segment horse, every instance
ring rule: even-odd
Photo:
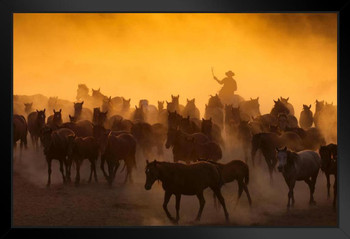
[[[316,128],[319,128],[319,116],[324,106],[324,100],[322,101],[318,101],[316,98],[315,105],[316,103],[315,109],[314,120],[314,124]]]
[[[259,97],[258,97],[255,99],[249,98],[251,99],[247,101],[243,101],[239,103],[239,107],[241,112],[245,114],[249,117],[249,120],[252,117],[256,117],[260,115],[261,115],[260,110]]]
[[[62,124],[59,128],[66,128],[70,129],[79,137],[83,137],[92,136],[93,134],[93,126],[91,122],[87,120],[83,120],[75,121],[75,117],[74,120],[73,117],[69,115],[71,122],[67,122]],[[73,120],[73,122],[71,121]]]
[[[54,130],[46,126],[47,127],[42,128],[41,140],[43,144],[44,148],[44,153],[48,166],[48,179],[47,186],[49,187],[51,183],[51,161],[55,159],[59,161],[60,165],[60,170],[63,179],[63,183],[70,182],[70,164],[68,158],[67,160],[69,143],[68,138],[69,136],[73,136],[75,135],[73,131],[65,128]],[[63,164],[65,165],[66,169],[66,176],[64,173]]]
[[[330,198],[330,175],[334,175],[334,180],[333,191],[334,195],[333,202],[333,207],[337,206],[336,205],[337,189],[337,145],[335,144],[329,144],[325,146],[321,146],[319,149],[319,153],[321,158],[321,170],[325,173],[327,181],[327,197]]]
[[[172,112],[168,110],[168,121],[167,119],[168,125],[168,129],[175,129],[180,126],[181,120],[182,120],[182,116],[181,115],[177,113],[177,111]]]
[[[211,160],[207,160],[199,159],[199,161],[207,161],[214,164],[218,166],[221,171],[221,173],[223,180],[224,184],[232,182],[236,179],[239,187],[238,190],[238,195],[236,203],[237,207],[238,203],[243,191],[246,193],[248,199],[249,205],[250,207],[252,204],[252,202],[250,194],[247,186],[249,182],[249,168],[247,164],[240,160],[233,160],[225,164],[217,162]],[[216,198],[214,194],[214,204],[216,208]]]
[[[224,148],[225,148],[225,143],[222,137],[220,127],[212,122],[212,118],[208,119],[210,120],[204,120],[206,119],[202,118],[201,125],[201,132],[206,135],[209,139],[218,144]]]
[[[238,130],[238,126],[240,122],[241,118],[240,112],[240,108],[238,107],[234,107],[231,105],[229,105],[225,104],[225,129],[226,135],[236,137],[237,135]]]
[[[298,126],[298,122],[295,116],[291,115],[288,115],[284,113],[279,113],[277,117],[278,125],[281,131],[285,131],[286,127],[293,128],[297,128]]]
[[[187,103],[182,113],[183,116],[185,117],[189,116],[191,118],[195,118],[199,119],[200,117],[200,112],[198,108],[196,107],[195,102],[195,98],[194,98],[191,100],[187,99]]]
[[[172,101],[171,102],[175,110],[181,114],[181,116],[185,107],[179,103],[179,95],[177,96],[171,95],[172,99]]]
[[[304,104],[303,105],[303,110],[300,114],[299,122],[302,129],[303,128],[305,130],[310,129],[308,128],[312,127],[313,121],[313,112],[309,109],[311,109],[311,104],[308,106]]]
[[[46,119],[45,113],[46,109],[40,111],[36,110],[36,111],[29,114],[28,117],[28,130],[30,134],[32,143],[37,152],[39,149],[38,141],[40,137],[40,133],[43,126],[44,128],[45,122],[45,117]]]
[[[15,114],[14,116],[13,114],[13,142],[14,148],[16,147],[16,143],[19,139],[20,141],[20,159],[22,155],[22,151],[23,145],[26,150],[27,148],[27,136],[28,128],[27,123],[24,117],[25,116]]]
[[[200,126],[201,125],[197,125],[194,118],[190,119],[190,116],[184,117],[180,116],[181,118],[179,126],[180,129],[185,132],[190,134],[199,132],[201,131]]]
[[[159,123],[151,125],[151,124],[144,122],[136,122],[138,123],[134,123],[131,129],[131,133],[135,138],[142,151],[144,156],[148,158],[151,153],[153,147],[156,147],[158,151],[157,152],[159,156],[163,154],[163,144],[166,138],[166,130],[165,126]]]
[[[83,108],[84,101],[83,100],[80,104],[79,102],[75,103],[73,101],[74,107],[74,116],[76,120],[91,120],[93,119],[93,115],[91,110],[86,108]]]
[[[241,120],[239,125],[238,128],[238,139],[241,143],[242,147],[245,157],[245,161],[247,164],[248,160],[249,150],[251,147],[251,143],[253,135],[249,124],[249,121],[243,121]]]
[[[289,98],[290,97],[286,98],[280,97],[280,101],[288,108],[289,112],[289,114],[294,116],[294,108],[292,104],[288,102]]]
[[[169,128],[168,130],[166,143],[165,145],[168,150],[172,145],[173,157],[174,162],[178,162],[180,160],[184,161],[189,164],[192,161],[197,161],[197,158],[195,152],[195,148],[196,144],[202,144],[209,143],[211,142],[209,138],[205,135],[203,133],[199,133],[189,134],[185,133],[178,128],[177,129],[173,129]],[[189,143],[187,139],[191,139],[189,138],[194,138],[194,145]],[[205,154],[205,152],[201,152],[200,154]],[[199,151],[201,147],[199,145]]]
[[[222,151],[220,147],[217,143],[213,142],[208,142],[200,143],[196,142],[194,137],[185,137],[185,143],[186,143],[188,147],[188,151],[187,151],[189,155],[192,159],[192,161],[196,161],[194,159],[199,158],[216,161],[220,160],[222,157]],[[186,161],[187,164],[191,161]]]
[[[101,158],[101,169],[109,185],[111,186],[115,177],[118,168],[120,164],[119,161],[124,159],[124,163],[127,169],[127,173],[124,181],[124,185],[129,178],[129,182],[133,183],[132,174],[132,168],[136,167],[136,161],[135,157],[136,151],[136,140],[131,134],[127,133],[122,133],[116,136],[110,132],[104,139],[105,145],[105,149],[103,153],[102,151]],[[108,168],[108,174],[105,172],[104,165],[105,162],[107,162]]]
[[[165,125],[167,125],[168,113],[169,112],[165,109],[164,108],[164,101],[158,101],[158,118],[157,118],[159,123],[161,123]]]
[[[62,109],[58,110],[60,111],[55,111],[53,108],[53,112],[54,114],[49,116],[47,119],[47,125],[53,129],[53,130],[58,129],[61,124],[63,123],[62,118],[62,113],[61,115]]]
[[[308,184],[310,191],[310,196],[309,205],[315,205],[316,203],[313,196],[316,182],[319,171],[321,164],[321,160],[319,154],[315,152],[310,150],[306,150],[299,152],[292,152],[285,147],[281,150],[276,147],[278,162],[279,160],[278,169],[280,173],[281,171],[289,189],[287,207],[294,206],[294,192],[293,192],[296,181],[304,181]],[[289,202],[292,201],[292,203]]]
[[[96,166],[96,162],[98,157],[99,151],[99,146],[97,141],[94,137],[90,136],[86,137],[77,137],[74,135],[70,135],[68,138],[68,157],[70,165],[74,160],[76,167],[76,173],[75,184],[79,184],[80,180],[80,167],[84,159],[89,159],[91,167],[89,180],[88,181],[90,184],[92,177],[93,172],[94,176],[96,183],[97,181]]]
[[[290,114],[290,111],[287,106],[283,103],[282,102],[279,98],[277,101],[273,100],[275,104],[274,105],[272,109],[271,110],[270,114],[274,116],[274,117],[278,117],[278,114],[283,113],[288,114],[286,115]]]
[[[229,221],[229,215],[226,208],[225,201],[221,193],[221,188],[223,183],[219,168],[214,164],[207,162],[199,162],[189,165],[185,165],[180,163],[160,162],[155,160],[150,163],[147,159],[145,171],[146,176],[145,189],[149,191],[156,180],[160,180],[165,193],[163,205],[163,208],[168,218],[174,223],[178,223],[179,219],[180,219],[179,214],[181,195],[196,195],[199,201],[200,207],[196,219],[199,222],[205,204],[205,200],[203,194],[204,190],[209,187],[214,193],[223,207],[226,221]],[[173,193],[176,198],[176,218],[172,217],[167,208],[167,205]]]
[[[143,108],[143,106],[139,107],[138,108],[135,104],[135,110],[132,114],[132,118],[131,116],[133,122],[145,122],[145,117],[146,119],[145,114]]]
[[[24,103],[25,109],[24,110],[26,114],[27,115],[29,115],[32,111],[33,113],[33,107],[32,109],[33,103],[33,102],[29,103]]]
[[[110,118],[110,121],[114,120],[110,128],[111,130],[116,131],[122,131],[120,130],[131,132],[132,127],[133,125],[132,121],[125,119],[124,119],[120,116],[119,115],[119,119],[117,115],[115,115],[115,118]]]

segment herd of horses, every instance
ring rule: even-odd
[[[260,114],[259,98],[242,101],[235,105],[223,103],[217,94],[209,98],[204,114],[201,119],[199,110],[195,104],[195,99],[188,99],[185,106],[179,103],[179,96],[171,95],[171,102],[158,101],[158,106],[150,105],[147,99],[140,100],[134,110],[130,105],[131,100],[120,97],[107,97],[98,90],[92,90],[92,95],[88,95],[89,89],[84,85],[78,85],[77,102],[66,104],[60,104],[58,98],[50,97],[46,108],[34,110],[32,102],[21,102],[20,96],[14,96],[13,135],[14,149],[20,141],[20,158],[22,154],[22,148],[27,148],[27,136],[29,132],[33,148],[37,153],[41,148],[48,164],[48,175],[47,186],[51,185],[52,160],[58,160],[63,183],[69,183],[71,179],[71,169],[73,164],[76,170],[75,183],[80,184],[80,168],[85,158],[89,160],[91,168],[89,182],[94,178],[97,183],[96,165],[99,158],[101,170],[108,184],[112,185],[122,160],[126,171],[124,183],[133,181],[132,173],[140,158],[146,160],[146,178],[145,189],[149,191],[156,180],[160,180],[165,191],[163,207],[169,220],[178,223],[181,195],[195,195],[199,198],[200,208],[196,219],[200,220],[205,201],[202,192],[208,187],[213,191],[215,202],[217,198],[224,210],[226,221],[229,217],[221,190],[222,185],[237,180],[238,184],[238,200],[244,190],[251,206],[252,202],[248,188],[249,176],[249,165],[254,167],[257,154],[265,159],[271,183],[276,167],[282,173],[288,187],[288,207],[293,206],[294,202],[293,192],[296,181],[305,181],[310,189],[310,205],[315,203],[313,196],[317,177],[320,169],[325,173],[327,180],[327,193],[330,197],[330,175],[335,175],[333,205],[336,206],[337,160],[337,144],[325,140],[336,136],[326,135],[329,131],[324,130],[324,119],[336,118],[336,106],[316,100],[316,113],[311,112],[311,105],[304,105],[298,121],[294,113],[294,106],[288,102],[289,98],[280,98],[274,101],[274,105],[269,114]],[[232,160],[225,164],[219,162],[231,148],[243,151],[244,160]],[[150,157],[163,158],[165,149],[171,149],[174,162],[148,161]],[[173,193],[176,198],[176,218],[172,217],[166,207]],[[337,127],[327,121],[327,129]],[[24,110],[15,109],[21,104]],[[15,112],[25,112],[20,115]]]

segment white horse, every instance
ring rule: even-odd
[[[292,207],[294,204],[294,196],[293,191],[296,181],[304,181],[308,184],[310,191],[310,199],[309,204],[312,205],[316,204],[316,203],[313,197],[316,181],[319,171],[321,164],[321,159],[318,153],[310,150],[306,150],[298,152],[294,152],[290,151],[285,147],[284,149],[280,150],[276,147],[277,152],[278,166],[278,170],[282,173],[289,188],[288,198],[288,202],[287,207],[290,208],[290,200],[292,200]]]

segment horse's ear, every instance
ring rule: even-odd
[[[190,118],[189,114],[187,117],[188,121]]]
[[[82,104],[83,106],[84,102],[83,100],[81,104]]]
[[[286,100],[287,102],[289,100],[289,96]]]
[[[202,121],[204,121],[204,118],[202,118]]]
[[[188,103],[189,102],[191,102],[187,99],[189,98],[186,98]]]
[[[138,109],[136,105],[135,104],[135,108]]]
[[[273,100],[275,104],[276,102],[277,104],[277,101]]]
[[[257,97],[257,100],[259,100],[259,97]]]
[[[62,109],[60,109],[59,113],[63,112],[62,111]]]
[[[56,113],[54,108],[53,111],[55,113]]]
[[[35,110],[38,112],[39,112],[37,109]]]
[[[96,91],[100,91],[100,87],[99,89]]]
[[[148,166],[149,162],[148,159],[146,159],[146,163]]]
[[[43,111],[45,114],[46,109],[45,107]]]
[[[250,96],[250,100],[254,100],[251,98]]]
[[[311,103],[308,108],[311,109]]]

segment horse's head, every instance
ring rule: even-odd
[[[181,115],[179,115],[176,111],[172,112],[168,110],[168,128],[173,128],[173,129],[178,127],[182,118]]]
[[[191,100],[187,99],[187,103],[186,107],[191,107],[189,108],[195,107],[195,98],[194,98]]]
[[[76,100],[80,100],[87,96],[88,96],[89,91],[88,87],[84,84],[78,84],[78,86]]]
[[[288,116],[284,113],[279,113],[277,118],[278,120],[278,127],[283,131],[285,130],[288,125]]]
[[[76,117],[69,115],[70,122],[73,123],[76,121]]]
[[[172,99],[172,103],[175,105],[179,105],[179,96],[180,95],[176,96],[171,95]]]
[[[164,109],[164,101],[158,101],[158,110],[160,111]]]
[[[73,103],[74,105],[74,109],[75,113],[78,113],[82,111],[82,106],[83,108],[84,101],[80,102],[82,103],[76,102],[78,103]]]
[[[311,103],[308,107],[307,105],[303,104],[303,110],[306,111],[310,111],[311,107]]]
[[[62,115],[61,113],[62,109],[61,109],[58,111],[53,110],[54,113],[53,118],[53,122],[57,123],[62,121]]]
[[[259,97],[258,97],[255,99],[250,98],[251,100],[249,102],[251,110],[253,111],[255,115],[259,115],[261,114],[260,111]]]
[[[280,99],[282,103],[287,104],[289,99],[289,97],[287,98],[280,97]]]
[[[277,167],[279,171],[280,172],[284,173],[289,166],[293,163],[293,154],[296,155],[296,154],[288,150],[287,151],[287,147],[282,148],[284,149],[280,149],[276,148],[277,153],[278,167]]]
[[[152,186],[157,179],[159,179],[159,161],[158,163],[155,159],[153,162],[149,163],[147,159],[146,162],[147,163],[145,171],[146,177],[145,189],[148,190],[150,190]]]
[[[38,110],[36,110],[37,114],[37,119],[39,123],[39,124],[43,126],[45,123],[45,117],[46,119],[45,113],[46,109],[40,111]]]
[[[316,102],[316,112],[320,111],[320,109],[321,111],[324,106],[324,100],[320,101],[318,101],[317,98],[315,104]]]
[[[129,109],[130,107],[130,103],[131,99],[130,98],[127,100],[124,98],[121,99],[123,100],[122,105],[123,109]]]
[[[32,111],[32,107],[33,103],[24,103],[25,107],[25,112],[29,113],[30,112]]]
[[[206,119],[202,118],[201,127],[201,131],[205,133],[210,133],[212,129],[212,119],[211,116],[209,120],[204,120]]]
[[[179,131],[179,129],[177,128],[173,129],[175,128],[169,128],[167,134],[167,140],[165,145],[167,149],[168,149],[175,144],[176,141],[178,137],[177,138]]]

